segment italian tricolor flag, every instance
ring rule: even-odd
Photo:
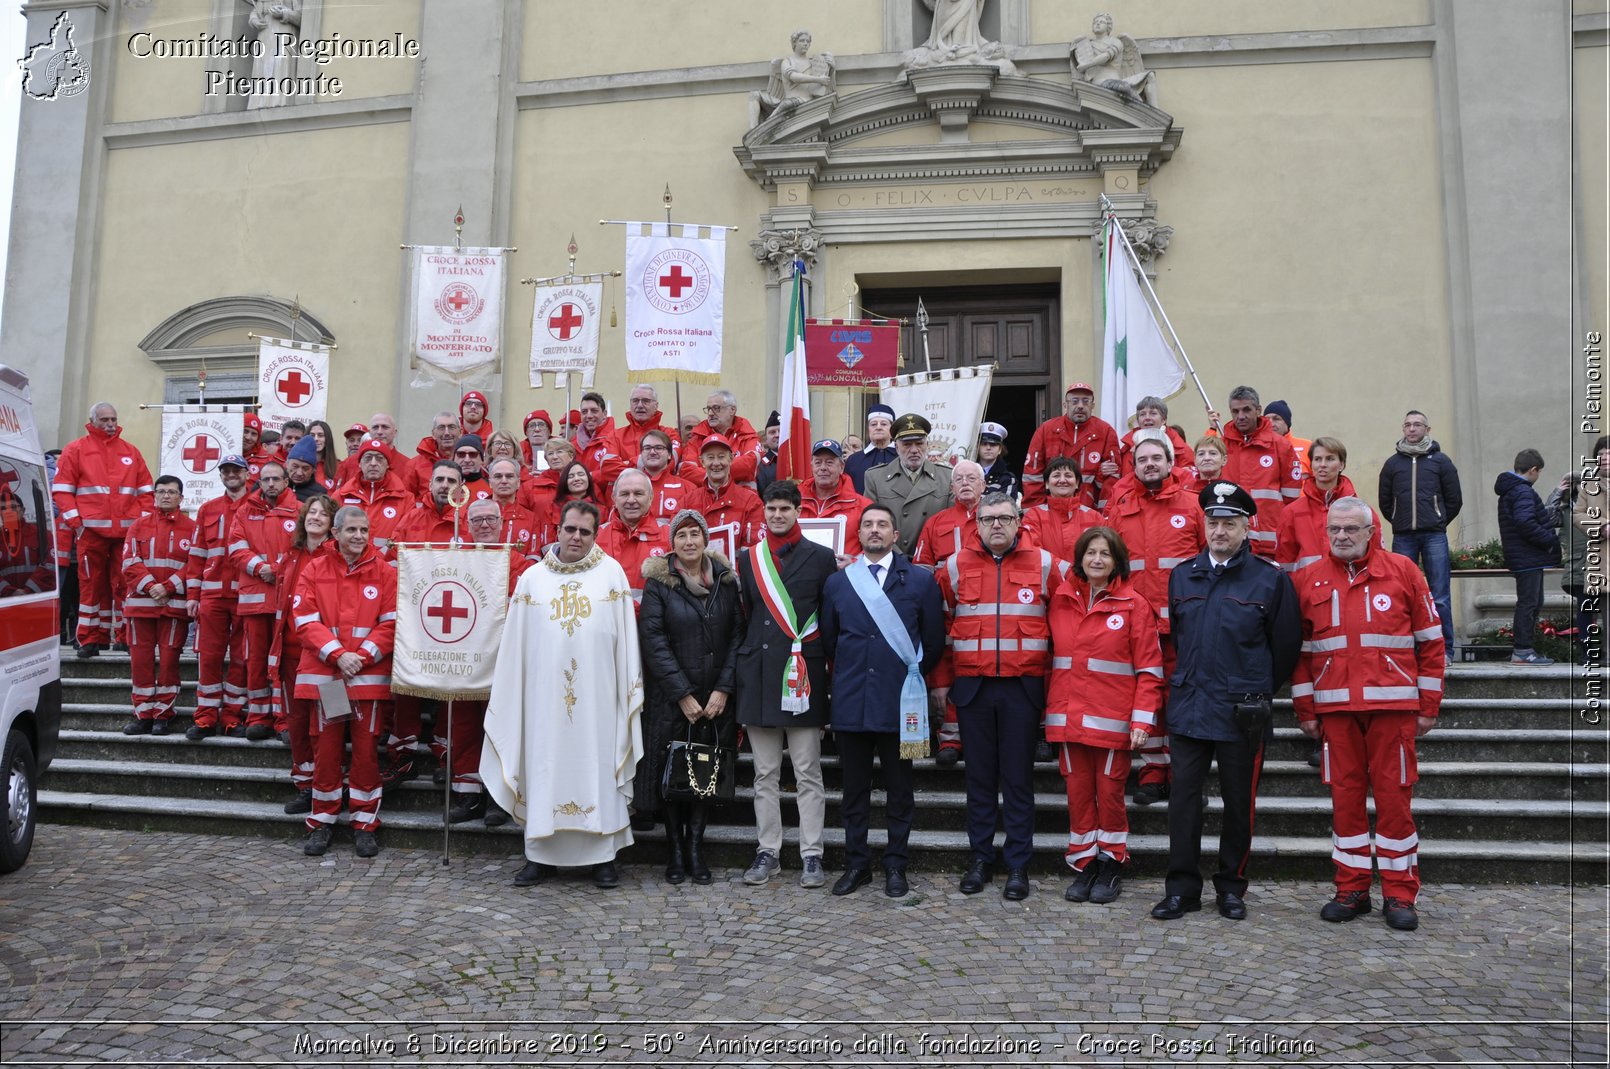
[[[811,477],[811,438],[807,370],[804,335],[805,323],[804,293],[802,283],[806,265],[797,259],[794,264],[787,344],[782,366],[779,412],[781,420],[779,439],[777,477],[802,482]]]
[[[1119,425],[1132,414],[1138,401],[1147,395],[1166,399],[1180,389],[1186,374],[1163,335],[1135,273],[1140,270],[1122,236],[1116,219],[1109,215],[1104,232],[1105,302],[1101,411],[1106,418]]]

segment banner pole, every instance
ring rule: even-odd
[[[445,757],[446,769],[444,792],[444,818],[442,866],[450,866],[450,845],[452,781],[452,765],[453,709],[454,701],[450,698],[447,702],[447,723]]]

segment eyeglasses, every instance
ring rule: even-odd
[[[980,515],[977,518],[979,524],[983,526],[1005,526],[1019,522],[1019,517],[1014,515],[1004,515],[984,516]]]
[[[1327,525],[1326,532],[1332,535],[1341,534],[1351,538],[1356,536],[1360,533],[1371,529],[1374,525],[1347,525],[1343,526]]]
[[[501,522],[499,517],[495,516],[483,516],[481,517],[471,517],[467,519],[467,523],[472,526],[494,526]]]
[[[595,533],[593,529],[580,527],[573,525],[563,525],[560,530],[565,534],[570,535],[586,535],[590,536]]]
[[[665,446],[659,445],[643,445],[640,450],[645,453],[660,452],[668,452],[668,450]]]
[[[455,459],[461,460],[470,459],[479,459],[481,454],[476,451],[472,450],[464,450],[454,453]]]

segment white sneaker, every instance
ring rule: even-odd
[[[827,875],[819,856],[808,856],[803,858],[803,870],[799,881],[802,888],[815,889],[825,886],[827,882]]]
[[[780,863],[776,855],[770,851],[762,849],[758,851],[752,864],[743,876],[743,883],[750,885],[765,885],[771,877],[780,871]]]

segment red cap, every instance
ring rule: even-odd
[[[383,455],[387,455],[385,444],[376,439],[366,439],[357,450],[356,455],[360,458],[369,453],[379,453]]]
[[[549,413],[545,410],[534,410],[526,416],[522,424],[522,428],[528,428],[530,423],[536,420],[539,420],[547,425],[551,431],[553,428],[553,422]]]
[[[263,426],[260,417],[253,413],[244,413],[243,420],[244,427],[261,431]]]
[[[1065,395],[1069,393],[1082,392],[1090,393],[1093,397],[1094,393],[1093,387],[1083,382],[1075,382],[1065,391]]]
[[[713,446],[717,446],[725,448],[731,452],[736,452],[735,448],[728,438],[720,434],[712,434],[704,440],[700,447],[701,453]]]
[[[478,391],[469,391],[462,396],[461,401],[461,410],[464,403],[471,400],[476,400],[484,407],[489,407],[487,399],[485,395]]]
[[[368,430],[367,426],[361,423],[355,423],[348,428],[344,433],[344,437],[349,437],[355,434],[367,434]]]
[[[568,412],[567,423],[571,428],[575,428],[581,426],[582,418],[578,409],[573,409]]]

